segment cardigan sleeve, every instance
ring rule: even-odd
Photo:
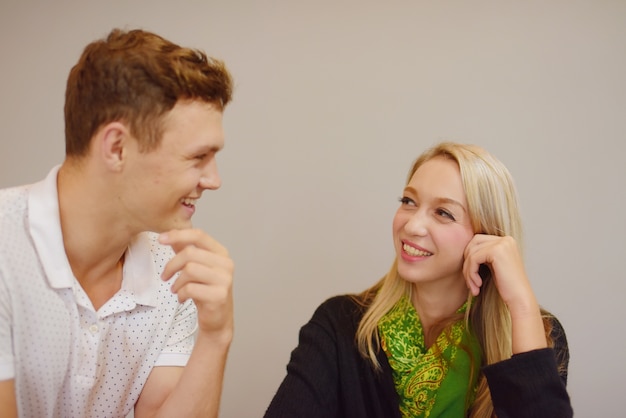
[[[390,367],[383,351],[378,352],[382,371],[376,371],[369,360],[361,356],[356,345],[355,334],[364,309],[351,295],[340,295],[329,299],[320,305],[309,322],[300,329],[299,344],[293,351],[287,367],[287,374],[265,413],[264,418],[400,418],[397,396]]]
[[[310,321],[300,329],[298,346],[292,351],[290,360],[287,366],[287,374],[265,413],[264,418],[291,418],[295,417],[304,418],[337,417],[336,407],[337,385],[337,372],[335,338],[326,318],[328,314],[324,303],[316,311]]]
[[[483,371],[488,383],[495,411],[498,418],[568,418],[573,416],[573,412],[570,399],[566,389],[567,373],[569,354],[566,337],[561,324],[553,317],[553,326],[551,334],[554,344],[553,348],[540,349],[514,355],[511,359],[506,360],[484,367]]]

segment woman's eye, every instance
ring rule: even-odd
[[[399,200],[402,205],[415,205],[415,202],[411,199],[407,197],[401,197]]]
[[[451,220],[455,220],[454,216],[449,212],[443,209],[438,209],[437,212],[438,215]]]

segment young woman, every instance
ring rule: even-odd
[[[294,417],[359,417],[447,417],[571,417],[573,413],[566,387],[569,354],[565,334],[557,319],[539,307],[525,272],[520,245],[522,232],[515,189],[510,174],[500,161],[479,147],[452,143],[442,143],[427,151],[416,160],[409,174],[393,224],[393,236],[396,258],[389,272],[377,284],[358,295],[337,296],[324,302],[300,332],[299,345],[292,353],[285,378],[265,414],[265,418]]]

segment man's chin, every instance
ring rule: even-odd
[[[177,229],[175,230],[189,229],[193,227],[191,220],[191,219],[187,220],[181,220],[172,224],[170,228],[167,230],[172,230]],[[165,232],[167,231],[162,231]]]
[[[191,220],[187,221],[180,220],[182,221],[173,222],[169,224],[156,226],[150,230],[158,234],[174,230],[178,230],[189,229],[193,228]]]

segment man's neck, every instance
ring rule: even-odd
[[[65,250],[74,275],[91,300],[96,310],[115,294],[121,288],[123,259],[131,237],[119,222],[121,218],[109,205],[112,199],[108,197],[106,188],[99,187],[103,182],[93,178],[93,174],[84,166],[64,163],[59,171],[57,182],[60,220]]]

